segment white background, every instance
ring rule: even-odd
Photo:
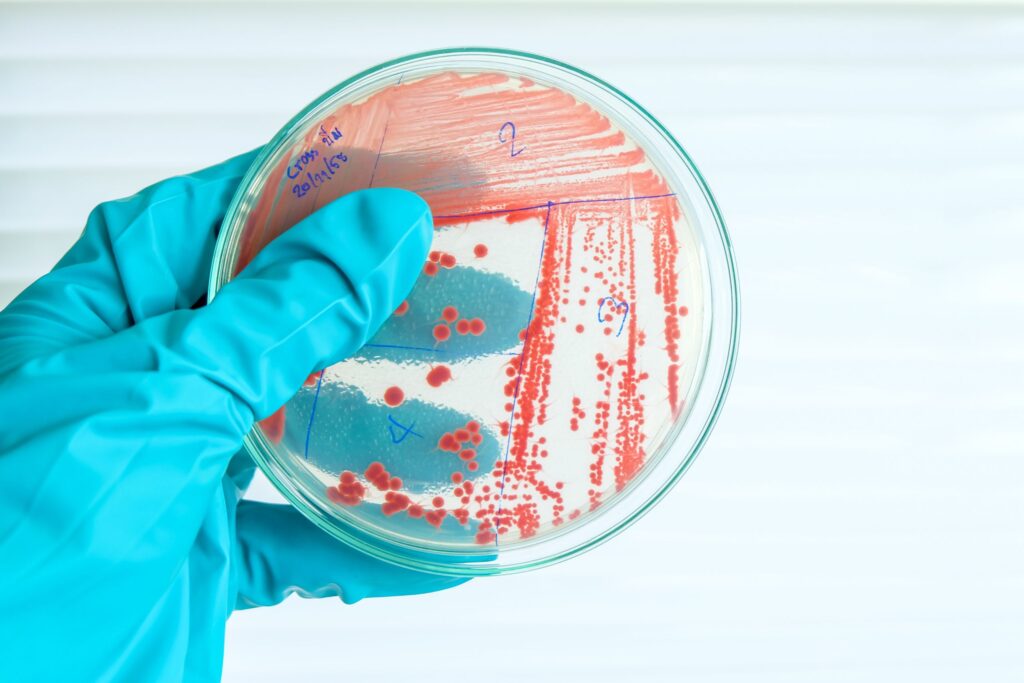
[[[406,52],[467,43],[534,50],[578,65],[620,86],[660,117],[695,158],[718,197],[736,244],[744,296],[741,359],[725,414],[703,455],[665,502],[625,534],[586,556],[540,572],[475,582],[444,594],[358,603],[291,599],[280,607],[236,614],[230,621],[224,677],[229,681],[671,681],[1024,681],[1024,51],[1024,10],[1012,7],[930,6],[641,3],[261,4],[228,3],[123,5],[85,2],[67,5],[0,3],[0,306],[51,266],[75,237],[92,205],[178,172],[199,168],[260,144],[310,99],[355,71]]]

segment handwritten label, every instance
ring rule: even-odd
[[[499,130],[498,134],[499,142],[502,144],[509,143],[510,157],[514,158],[521,153],[527,148],[523,146],[516,149],[516,127],[513,122],[509,121],[503,124]],[[508,131],[508,136],[506,140],[506,131]]]
[[[397,421],[390,413],[388,416],[388,429],[391,440],[393,444],[398,444],[405,440],[409,435],[423,438],[423,436],[413,430],[415,422],[410,423],[410,425],[406,426]],[[396,426],[402,432],[400,433],[396,431]]]
[[[630,311],[630,306],[628,302],[624,301],[620,301],[611,296],[606,296],[599,300],[597,315],[597,321],[601,324],[613,321],[613,314],[622,311],[622,315],[616,337],[620,336]],[[610,313],[605,313],[606,305]]]
[[[332,179],[340,169],[342,164],[348,161],[347,155],[342,152],[331,154],[321,154],[317,149],[311,149],[304,152],[287,168],[286,173],[290,180],[296,181],[292,187],[292,192],[297,199],[305,196],[309,191],[320,187]]]
[[[329,132],[322,124],[319,129],[319,133],[321,137],[321,141],[326,145],[330,147],[337,141],[341,139],[343,135],[337,127],[333,127]]]

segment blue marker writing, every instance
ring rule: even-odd
[[[605,296],[599,302],[597,314],[597,319],[599,323],[607,322],[603,314],[603,309],[606,303],[610,304],[617,313],[620,309],[624,309],[616,337],[620,336],[624,327],[625,322],[628,317],[630,310],[630,306],[628,302],[618,300],[611,296]]]

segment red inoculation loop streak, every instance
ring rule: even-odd
[[[653,252],[655,280],[655,293],[659,294],[663,303],[665,349],[671,361],[668,371],[667,382],[670,406],[674,415],[678,415],[681,408],[678,395],[680,362],[679,346],[681,337],[680,321],[679,317],[686,314],[678,309],[678,275],[676,262],[679,251],[679,246],[675,228],[675,223],[680,217],[678,202],[662,202],[658,204],[665,205],[665,209],[659,213],[652,212],[651,218],[653,222]]]
[[[456,74],[435,73],[375,92],[324,117],[325,128],[338,127],[350,158],[345,172],[323,187],[316,199],[300,200],[270,192],[260,196],[248,219],[254,226],[240,246],[239,272],[261,247],[314,210],[337,197],[367,186],[373,164],[374,186],[402,187],[423,195],[435,219],[435,249],[428,254],[418,286],[441,288],[456,280],[462,269],[499,270],[510,244],[536,258],[536,283],[532,271],[516,280],[533,298],[529,319],[505,321],[468,301],[449,299],[434,303],[425,317],[441,314],[421,331],[441,351],[453,335],[510,336],[503,350],[516,355],[496,365],[493,390],[468,366],[456,378],[445,364],[424,368],[428,386],[478,396],[485,427],[474,421],[442,426],[443,433],[426,434],[430,458],[444,458],[445,479],[436,498],[412,494],[376,460],[360,476],[346,470],[326,495],[338,505],[380,504],[384,516],[405,515],[433,528],[476,520],[470,537],[484,546],[533,536],[550,527],[573,521],[623,489],[643,469],[659,426],[682,411],[690,350],[682,332],[703,315],[681,279],[684,216],[678,200],[641,149],[603,115],[561,90],[495,73]],[[498,126],[515,117],[517,155],[498,143]],[[285,413],[280,411],[260,423],[269,440],[282,439]],[[401,155],[422,155],[422,150],[455,150],[464,168],[453,183],[453,151],[393,164]],[[290,187],[285,176],[290,159],[270,170],[270,186]],[[389,407],[403,406],[405,393],[395,385],[383,393]],[[388,453],[372,454],[412,479]],[[495,463],[486,439],[500,442],[501,455]],[[466,241],[443,242],[441,236],[460,230]],[[375,164],[386,124],[386,153]],[[302,144],[315,148],[319,137],[312,131]],[[404,300],[393,315],[409,313],[409,303]],[[559,363],[572,364],[574,373],[559,372]],[[321,373],[313,373],[305,386],[315,387]],[[484,188],[467,199],[467,187]]]
[[[616,464],[614,470],[616,489],[620,490],[632,479],[642,466],[645,456],[642,430],[645,420],[642,402],[638,399],[639,383],[643,378],[637,369],[636,352],[638,338],[637,317],[633,315],[627,318],[628,352],[616,362],[622,370],[615,373],[619,380],[617,386],[616,406],[617,410],[616,421],[617,427],[615,444]],[[637,301],[635,237],[631,228],[634,221],[630,220],[619,224],[618,233],[619,258],[612,260],[620,266],[620,275],[624,281],[619,284],[625,290],[618,293],[617,299],[625,301]]]

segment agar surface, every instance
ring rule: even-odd
[[[640,148],[604,116],[564,91],[500,73],[463,74],[444,72],[392,85],[331,113],[272,170],[266,186],[282,188],[261,197],[249,217],[240,251],[239,270],[272,238],[335,197],[369,186],[401,187],[418,192],[431,205],[437,233],[418,285],[359,357],[329,369],[334,384],[349,383],[386,410],[391,445],[416,451],[366,454],[372,461],[364,468],[341,468],[345,453],[316,465],[335,474],[325,493],[338,506],[355,509],[371,501],[386,518],[401,514],[438,528],[450,518],[482,545],[530,537],[594,511],[636,477],[682,411],[698,351],[701,310],[696,253],[680,203]],[[313,402],[288,407],[310,416],[302,437],[306,459],[325,374],[315,372],[305,384]],[[505,277],[506,293],[475,300],[472,275]],[[412,457],[447,463],[417,477],[387,471]],[[261,423],[266,438],[279,443],[287,432],[285,408]],[[388,362],[386,386],[374,389],[365,366]],[[455,408],[437,425],[414,413],[434,405]],[[366,421],[381,419],[383,414],[365,412]]]

